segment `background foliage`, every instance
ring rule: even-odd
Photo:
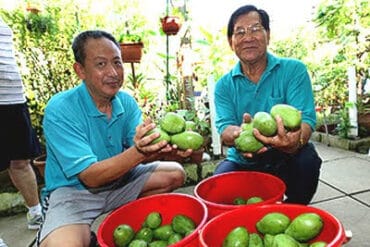
[[[113,0],[105,2],[110,14],[93,12],[93,1],[88,0],[78,4],[72,0],[62,1],[50,0],[40,13],[36,14],[26,11],[26,4],[21,4],[11,11],[0,10],[0,14],[14,31],[17,56],[26,88],[33,122],[40,138],[43,143],[42,124],[43,110],[50,97],[59,91],[70,88],[79,83],[72,68],[73,60],[71,45],[74,36],[82,30],[100,28],[111,32],[117,39],[128,31],[132,34],[141,36],[144,43],[144,54],[141,64],[135,64],[137,79],[133,81],[130,64],[125,64],[126,78],[124,87],[131,92],[142,107],[145,115],[155,118],[167,111],[179,110],[180,106],[178,92],[181,82],[178,71],[176,54],[183,34],[170,38],[171,44],[169,57],[171,74],[170,85],[165,85],[165,60],[166,56],[165,37],[161,31],[158,17],[158,23],[150,21],[140,12],[140,0],[124,1]],[[299,29],[288,38],[283,40],[272,38],[269,49],[279,55],[298,58],[306,63],[310,71],[317,105],[329,109],[330,113],[343,109],[348,98],[346,73],[348,66],[355,66],[359,83],[358,92],[361,102],[368,102],[368,93],[364,91],[364,83],[369,76],[370,22],[369,3],[365,0],[323,0],[316,10],[315,17],[310,24]],[[197,91],[205,91],[210,76],[216,81],[233,66],[236,60],[226,41],[226,29],[216,32],[212,32],[200,26],[199,31],[203,36],[191,44],[198,61],[194,65],[194,86]],[[204,135],[209,134],[209,120],[207,108],[207,97],[200,103],[194,102],[195,108],[184,113],[188,120],[195,120]],[[166,94],[171,95],[172,99],[169,103],[162,100]],[[190,12],[176,12],[191,16],[191,9]],[[164,93],[164,87],[171,91]]]

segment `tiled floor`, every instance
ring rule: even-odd
[[[344,246],[349,247],[370,247],[370,156],[364,155],[340,149],[329,147],[321,143],[316,143],[318,151],[323,160],[322,169],[318,190],[311,205],[327,211],[332,214],[341,221],[345,229],[351,231],[353,235],[352,239]],[[21,214],[13,216],[0,218],[0,237],[4,239],[10,247],[25,247],[31,242],[36,233],[26,229],[26,222],[25,215]],[[194,186],[182,188],[176,192],[180,192],[192,194]],[[101,217],[93,224],[93,229],[97,229],[103,217]]]

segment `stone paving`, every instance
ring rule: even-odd
[[[351,240],[343,246],[348,247],[370,247],[370,237],[369,233],[370,215],[370,157],[366,154],[361,154],[332,147],[326,145],[321,143],[315,143],[319,153],[323,160],[322,168],[318,190],[312,202],[312,206],[320,208],[329,212],[338,218],[342,223],[345,229],[351,232],[353,236]],[[29,245],[37,233],[26,229],[26,218],[24,212],[13,216],[4,217],[0,217],[0,238],[4,239],[9,247],[24,247]],[[194,186],[189,186],[178,189],[177,192],[192,194]],[[105,218],[102,216],[93,224],[92,229],[97,230],[100,222]]]

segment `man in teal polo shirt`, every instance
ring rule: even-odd
[[[180,151],[165,141],[151,144],[160,134],[145,135],[156,126],[150,119],[142,120],[141,112],[138,105],[132,96],[121,90],[124,75],[119,45],[111,34],[103,31],[95,30],[80,33],[75,39],[72,45],[75,58],[74,69],[82,83],[76,87],[53,96],[46,106],[43,123],[47,152],[45,175],[45,187],[43,191],[43,207],[45,218],[38,234],[38,243],[42,246],[90,246],[90,226],[97,217],[139,197],[160,193],[169,192],[183,185],[185,178],[185,173],[180,163],[172,161],[158,161],[173,156],[189,157],[193,150]]]
[[[227,158],[219,164],[215,171],[215,174],[239,170],[253,170],[271,173],[281,178],[287,185],[285,202],[308,204],[316,191],[322,162],[313,145],[309,141],[311,134],[315,127],[316,121],[313,93],[309,76],[306,67],[301,61],[294,59],[277,57],[266,51],[270,38],[269,16],[264,10],[258,9],[252,5],[247,5],[239,8],[230,16],[227,33],[229,43],[239,60],[234,68],[217,82],[215,89],[216,125],[224,144],[230,147],[227,153]],[[277,135],[270,137],[263,136],[255,128],[254,136],[266,145],[256,153],[242,153],[235,149],[234,142],[241,132],[241,123],[250,122],[256,112],[269,112],[275,104],[286,104],[291,105],[300,110],[302,115],[302,122],[300,130],[287,132],[283,128],[281,117],[277,117],[278,131]]]

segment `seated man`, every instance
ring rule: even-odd
[[[154,144],[150,144],[159,134],[145,135],[156,126],[149,118],[142,123],[142,115],[137,103],[132,96],[121,90],[124,74],[119,45],[111,34],[103,31],[96,30],[82,32],[75,39],[72,45],[75,58],[74,70],[82,81],[80,85],[52,97],[46,106],[43,124],[47,147],[47,156],[45,172],[46,185],[43,191],[45,220],[38,234],[38,242],[43,246],[90,246],[90,226],[97,217],[137,198],[158,193],[170,192],[184,184],[185,172],[179,163],[172,161],[159,161],[171,156],[189,157],[193,150],[180,151],[164,141]]]

